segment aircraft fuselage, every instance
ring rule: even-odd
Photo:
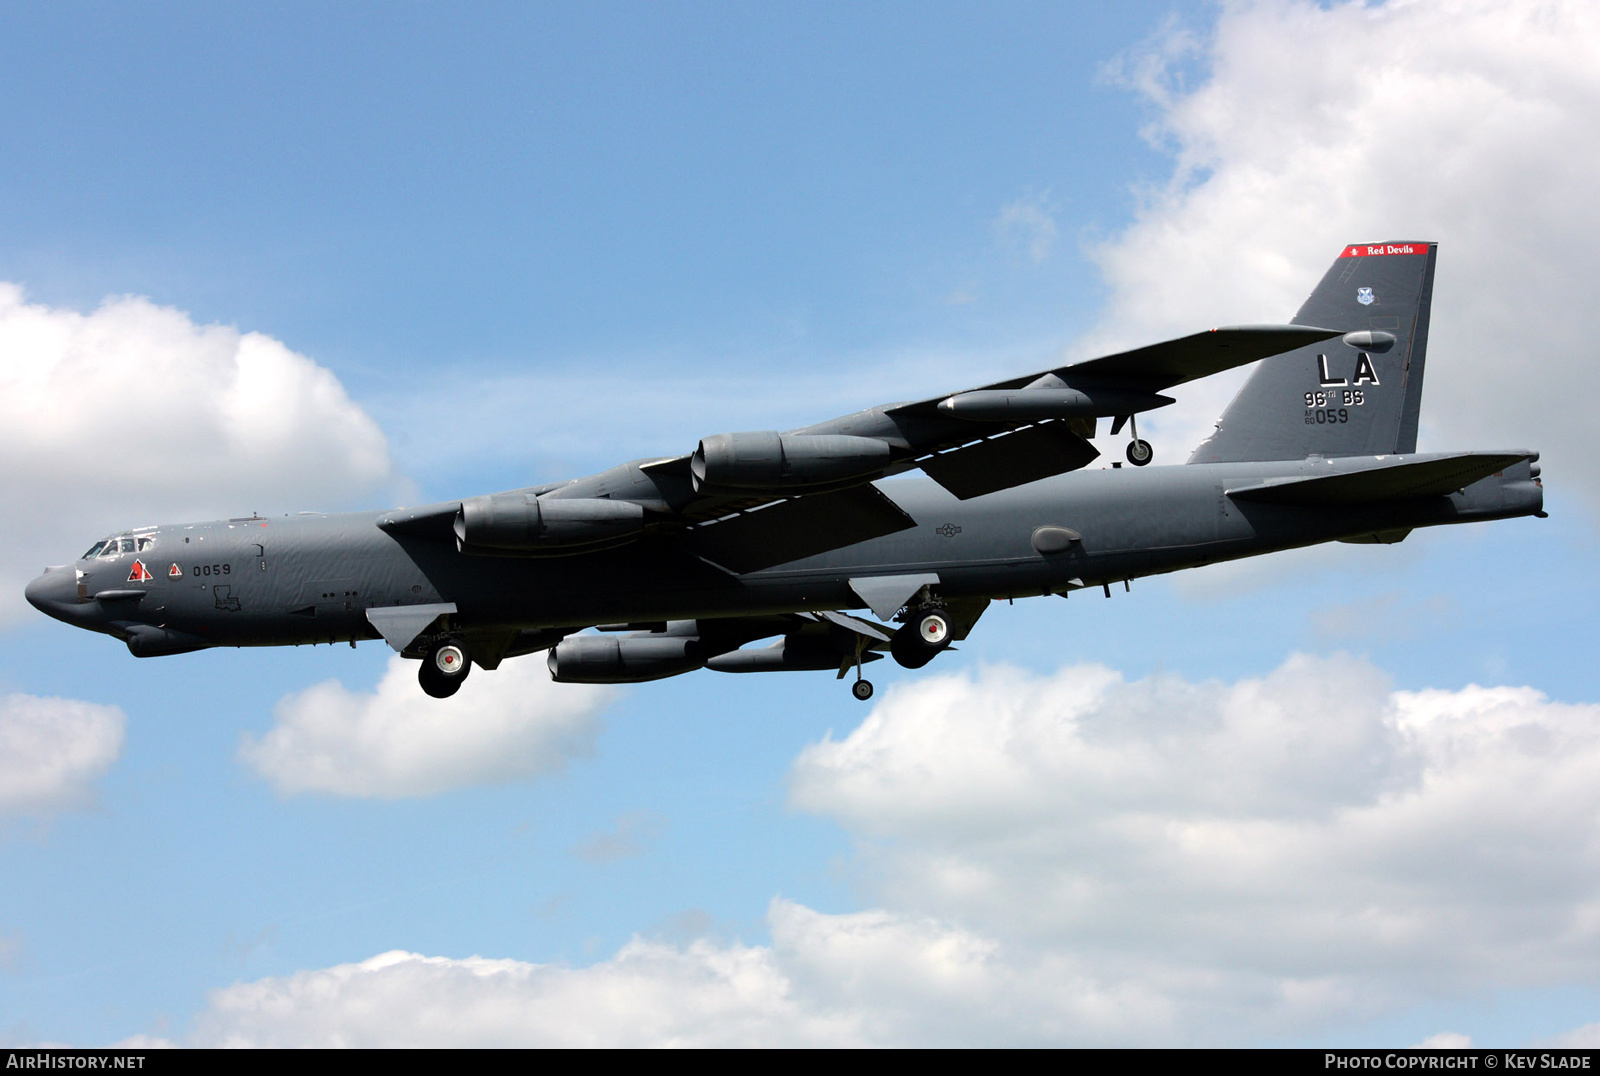
[[[197,647],[310,644],[378,638],[368,608],[454,603],[451,627],[463,631],[575,628],[610,622],[653,622],[861,608],[850,579],[932,572],[945,598],[1014,598],[1057,593],[1331,540],[1386,540],[1413,527],[1536,514],[1542,507],[1542,488],[1525,461],[1451,494],[1343,504],[1263,503],[1229,496],[1229,491],[1282,479],[1343,473],[1437,457],[1417,455],[1081,470],[962,502],[927,478],[885,479],[877,487],[914,519],[916,527],[769,569],[738,575],[709,562],[664,534],[600,551],[552,556],[467,556],[441,537],[386,533],[377,523],[392,513],[309,514],[163,526],[131,533],[144,546],[52,569],[28,586],[28,600],[57,619],[127,639],[135,653],[169,653]],[[1046,553],[1035,546],[1040,527],[1066,529],[1080,537]]]

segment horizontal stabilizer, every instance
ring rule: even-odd
[[[691,548],[710,561],[742,575],[914,527],[915,521],[873,486],[863,485],[831,493],[795,498],[695,528],[688,536]]]
[[[1528,454],[1468,453],[1413,462],[1385,465],[1353,472],[1273,481],[1226,491],[1231,499],[1287,504],[1345,504],[1414,499],[1448,495],[1528,458]]]
[[[941,453],[921,461],[919,465],[928,476],[960,499],[965,500],[1081,468],[1100,454],[1087,440],[1075,433],[1062,421],[1033,426]]]

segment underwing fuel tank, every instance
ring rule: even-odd
[[[1028,421],[1045,419],[1120,416],[1156,409],[1176,402],[1174,398],[1156,393],[1096,389],[1082,390],[1069,388],[1053,389],[1026,388],[1017,390],[983,390],[961,393],[945,399],[937,405],[939,412],[957,418],[980,421]]]
[[[553,681],[565,683],[616,684],[644,682],[681,674],[701,668],[705,663],[699,638],[694,636],[636,635],[619,637],[608,635],[584,635],[567,638],[550,651],[547,661]]]
[[[839,667],[842,656],[837,649],[808,642],[802,639],[787,637],[765,647],[734,650],[711,657],[706,663],[706,668],[716,671],[730,673],[833,670]]]

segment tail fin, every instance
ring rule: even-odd
[[[1222,415],[1213,434],[1191,455],[1190,463],[1256,461],[1415,452],[1436,254],[1436,243],[1394,242],[1347,246],[1293,319],[1293,323],[1346,330],[1347,336],[1264,359]]]

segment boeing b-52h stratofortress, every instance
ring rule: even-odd
[[[689,454],[633,461],[585,478],[386,512],[234,520],[136,529],[94,543],[75,564],[49,569],[26,588],[29,601],[54,618],[117,637],[141,658],[222,646],[280,645],[381,639],[420,664],[421,688],[437,698],[454,694],[475,665],[491,671],[507,659],[544,650],[557,682],[640,682],[693,671],[853,670],[856,698],[873,694],[860,669],[885,653],[915,669],[967,634],[993,599],[1058,594],[1235,558],[1330,541],[1396,543],[1415,527],[1543,514],[1536,452],[1415,452],[1436,252],[1434,243],[1394,242],[1346,247],[1289,325],[1227,327],[935,398],[881,406],[800,429],[707,435]],[[1153,449],[1137,435],[1136,415],[1172,403],[1171,387],[1264,358],[1187,465],[1148,468]],[[1088,470],[1100,419],[1114,437],[1128,430],[1127,462]],[[881,481],[917,469],[920,480]]]

